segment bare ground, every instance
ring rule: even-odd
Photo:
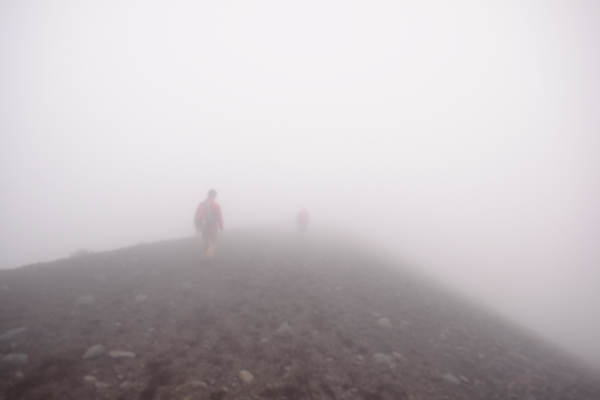
[[[0,271],[0,335],[21,326],[28,329],[0,343],[0,359],[14,353],[28,354],[27,364],[0,363],[0,400],[99,399],[324,399],[328,400],[449,399],[600,399],[600,377],[597,372],[501,318],[411,273],[347,244],[310,240],[302,242],[284,235],[235,230],[223,236],[216,261],[210,264],[200,262],[198,238],[180,239]],[[87,348],[101,343],[106,351],[98,358],[82,359]],[[112,358],[110,350],[135,352],[135,358]],[[75,304],[81,295],[93,295],[94,305]],[[250,371],[254,379],[248,384],[241,381],[240,370]]]

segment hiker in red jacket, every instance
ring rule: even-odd
[[[304,235],[306,230],[307,225],[309,220],[309,216],[307,212],[303,207],[300,212],[298,214],[296,220],[297,225],[298,229],[300,235]]]
[[[223,226],[221,208],[214,200],[217,194],[215,190],[211,189],[208,193],[207,199],[200,203],[197,208],[195,216],[195,224],[197,232],[202,232],[203,246],[203,257],[209,260],[212,259],[216,250],[218,238],[218,229],[223,230]]]

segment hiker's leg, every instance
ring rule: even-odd
[[[206,230],[205,229],[202,233],[203,254],[203,258],[207,258],[208,256],[210,245],[210,232]]]
[[[215,231],[210,233],[209,238],[209,245],[207,251],[207,258],[212,259],[216,251],[217,244],[218,238],[218,233]]]

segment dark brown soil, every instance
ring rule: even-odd
[[[24,365],[0,364],[0,400],[165,399],[323,399],[327,400],[458,399],[600,399],[600,378],[597,373],[525,331],[402,268],[360,251],[353,245],[313,239],[306,240],[255,231],[232,231],[223,235],[216,260],[209,264],[200,261],[198,238],[181,239],[77,257],[0,272],[0,334],[23,326],[28,330],[0,344],[0,358],[12,353],[26,353],[30,360]],[[86,349],[100,343],[107,351],[99,358],[83,360]],[[136,358],[111,358],[109,350],[133,351]],[[95,305],[77,305],[76,300],[83,295],[93,295]],[[249,385],[241,382],[239,371],[247,370],[255,377]],[[148,295],[144,302],[135,301],[138,294]],[[95,384],[89,375],[108,385]]]

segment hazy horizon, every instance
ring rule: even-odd
[[[0,4],[0,176],[3,190],[0,200],[0,269],[65,257],[80,249],[102,251],[193,234],[192,213],[211,187],[218,190],[226,228],[290,222],[302,205],[308,209],[313,227],[334,227],[375,242],[442,281],[491,306],[600,366],[600,195],[600,3],[580,1],[466,3],[462,2],[235,2],[176,4],[124,1],[98,3],[7,1]]]

